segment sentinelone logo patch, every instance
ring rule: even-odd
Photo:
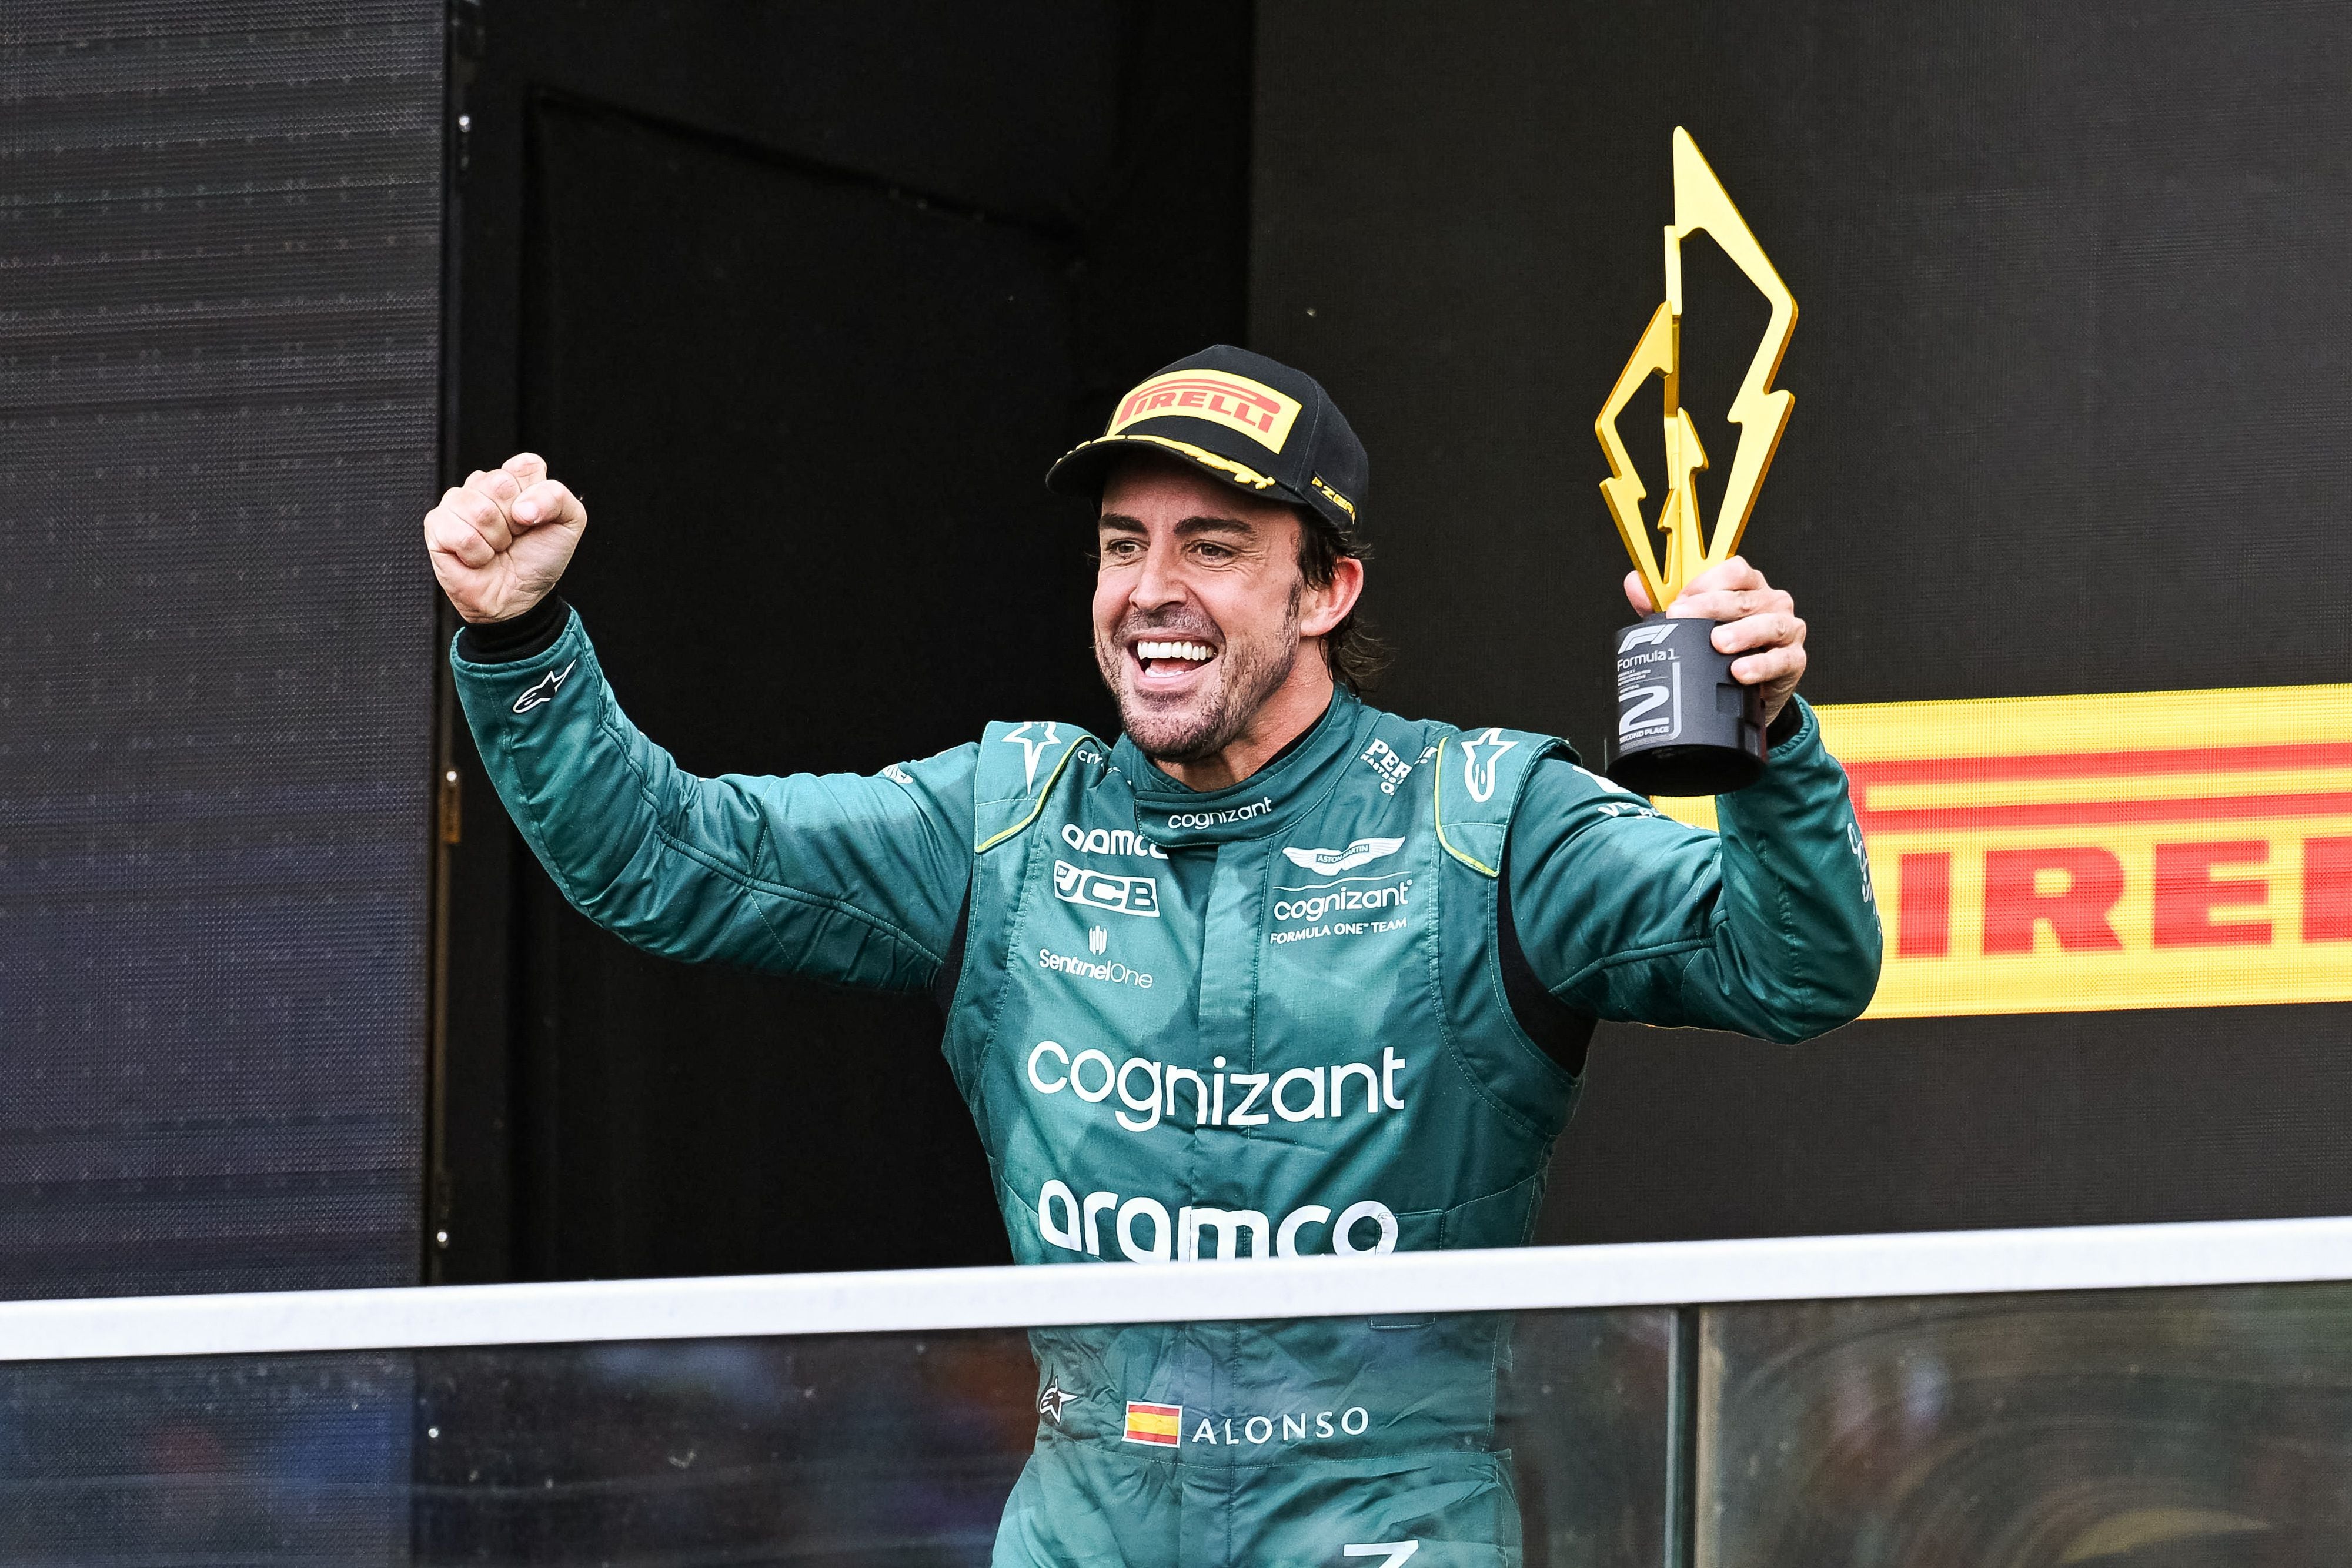
[[[1848,767],[1885,929],[1885,968],[1868,1018],[2352,1000],[2352,685],[1822,707],[1823,739]],[[1713,827],[1714,801],[1660,800],[1670,815]]]

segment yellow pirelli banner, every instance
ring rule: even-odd
[[[1825,741],[1848,768],[1885,925],[1886,963],[1870,1018],[2352,1000],[2352,685],[2332,685],[1826,706],[1818,710]],[[1713,800],[1660,800],[1681,820],[1713,826]]]

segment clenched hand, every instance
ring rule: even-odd
[[[527,452],[511,457],[497,470],[472,473],[463,486],[449,489],[423,520],[429,557],[439,584],[467,623],[507,621],[525,612],[553,590],[588,524],[584,505],[562,484],[549,477],[545,461]]]

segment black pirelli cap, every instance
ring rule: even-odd
[[[1064,495],[1098,497],[1110,466],[1122,456],[1155,451],[1185,462],[1244,491],[1310,507],[1352,542],[1362,539],[1360,514],[1369,482],[1369,462],[1363,446],[1322,387],[1311,376],[1261,355],[1227,345],[1216,345],[1157,371],[1120,398],[1103,434],[1070,451],[1048,471],[1047,488]]]

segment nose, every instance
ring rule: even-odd
[[[1150,610],[1182,601],[1186,593],[1178,570],[1180,557],[1178,546],[1171,540],[1158,539],[1150,542],[1140,571],[1129,598],[1135,609]]]

